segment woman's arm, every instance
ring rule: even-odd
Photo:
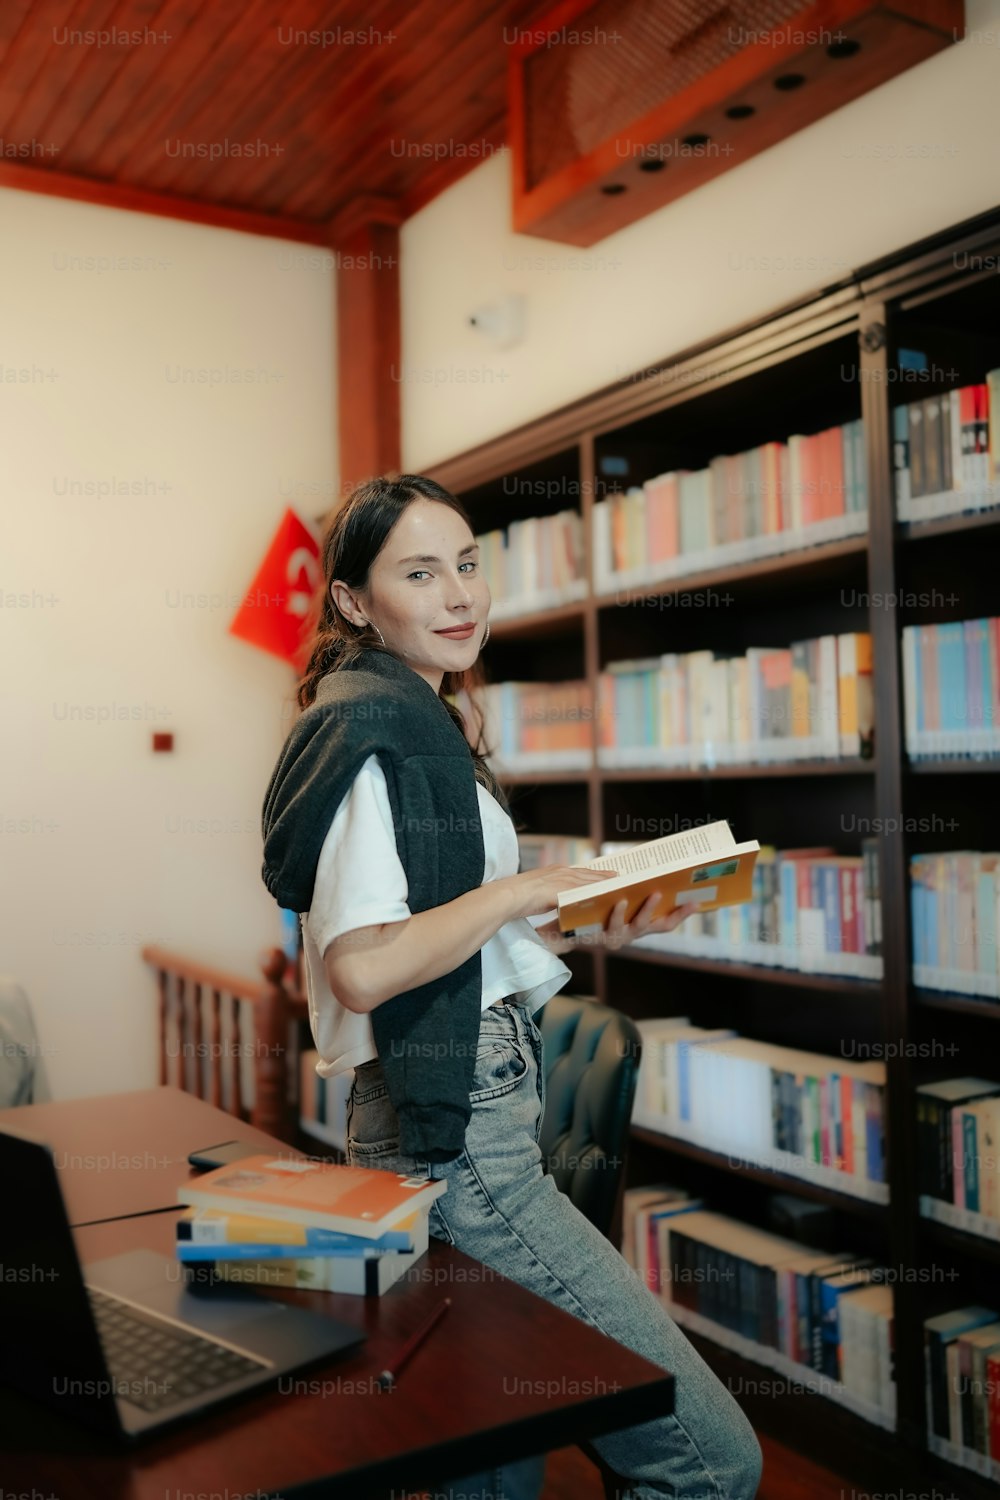
[[[488,882],[451,901],[399,921],[354,929],[333,940],[324,951],[324,965],[330,986],[340,1003],[353,1012],[367,1014],[392,997],[451,972],[480,949],[507,922],[523,914],[523,890],[506,877]]]

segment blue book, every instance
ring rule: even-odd
[[[881,1093],[878,1085],[866,1083],[864,1086],[865,1092],[866,1134],[867,1150],[867,1177],[869,1181],[880,1182],[884,1181],[883,1166],[881,1104]]]
[[[324,1246],[228,1242],[223,1244],[196,1244],[189,1241],[179,1241],[176,1246],[177,1258],[183,1262],[232,1261],[267,1259],[290,1259],[337,1258],[374,1259],[385,1253],[412,1254],[413,1249],[388,1252],[377,1249],[356,1249],[344,1246]]]
[[[864,443],[863,419],[858,418],[851,425],[854,450],[854,469],[857,491],[857,501],[855,509],[859,511],[866,511],[868,506],[867,491],[866,457]]]
[[[304,1228],[305,1240],[292,1248],[304,1256],[322,1253],[328,1249],[337,1249],[349,1254],[364,1251],[380,1253],[387,1250],[411,1251],[413,1247],[412,1232],[406,1229],[389,1229],[375,1239],[314,1226],[297,1226]],[[196,1243],[212,1249],[224,1248],[227,1243],[250,1244],[256,1248],[262,1241],[227,1241],[220,1232],[218,1240],[211,1238],[206,1225],[218,1226],[220,1231],[224,1229],[226,1216],[215,1210],[196,1209],[190,1217],[181,1217],[176,1223],[176,1236],[179,1243]],[[201,1231],[195,1235],[194,1228],[201,1222]]]
[[[952,622],[936,626],[938,650],[938,680],[942,731],[965,731],[968,727],[968,713],[964,632],[962,622]]]
[[[925,885],[922,906],[922,915],[927,941],[927,954],[926,961],[933,966],[940,965],[939,920],[939,893],[936,888]]]
[[[823,1277],[819,1284],[820,1298],[821,1348],[819,1369],[831,1380],[840,1381],[840,1347],[839,1299],[853,1290],[863,1289],[872,1283],[871,1262],[864,1260],[856,1263],[847,1271]]]
[[[912,936],[913,960],[915,965],[927,963],[925,953],[925,930],[922,918],[923,902],[923,887],[914,879],[912,870],[913,862],[911,859],[910,898],[911,932]]]
[[[894,474],[898,475],[909,469],[909,418],[906,404],[894,407],[892,420],[893,432],[893,464]],[[899,485],[897,479],[897,499],[899,492]]]
[[[963,1110],[962,1115],[962,1133],[964,1157],[964,1177],[965,1207],[974,1212],[979,1212],[979,1188],[977,1150],[977,1123],[976,1116]]]

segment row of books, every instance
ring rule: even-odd
[[[484,685],[477,700],[483,716],[483,733],[495,771],[512,773],[554,770],[589,769],[593,763],[593,693],[589,681],[577,680],[556,683],[509,681]],[[471,735],[475,721],[470,695],[465,689],[457,691],[453,700],[464,718]]]
[[[866,838],[860,856],[840,856],[830,847],[780,850],[762,845],[753,873],[751,901],[712,912],[695,912],[671,933],[653,933],[636,941],[641,946],[672,954],[865,979],[879,979],[883,973],[880,894],[877,839]],[[626,846],[602,844],[602,853]]]
[[[909,625],[902,632],[905,747],[910,758],[1000,755],[1000,617],[987,617],[937,624]]]
[[[1000,999],[1000,968],[998,964],[998,906],[1000,902],[1000,854],[965,850],[912,855],[909,862],[913,969],[914,984],[921,988]]]
[[[992,1239],[1000,1239],[1000,1081],[976,1077],[963,1077],[919,1085],[916,1091],[917,1163],[921,1213],[925,1216]]]
[[[347,1106],[354,1074],[351,1068],[332,1077],[321,1077],[316,1070],[320,1058],[317,1049],[304,1049],[299,1055],[299,1127],[308,1134],[346,1154],[346,1128]]]
[[[524,871],[536,869],[551,865],[578,865],[587,863],[597,857],[597,850],[593,841],[588,838],[539,833],[520,832],[517,837],[520,856],[520,870]]]
[[[918,521],[997,505],[1000,497],[1000,370],[993,370],[980,382],[895,407],[892,418],[894,483],[897,515],[903,521]]]
[[[752,648],[742,657],[716,658],[710,650],[610,662],[598,677],[596,702],[587,679],[555,683],[512,680],[485,685],[479,692],[485,739],[496,769],[510,772],[555,769],[588,769],[594,761],[593,719],[597,718],[597,764],[607,768],[691,768],[818,759],[872,757],[874,732],[870,634],[853,632],[795,643],[790,648]],[[469,727],[475,723],[470,693],[462,689],[453,696]]]
[[[787,648],[751,648],[742,656],[718,658],[709,650],[611,662],[598,676],[598,764],[612,769],[633,766],[699,767],[822,758],[869,757],[873,754],[874,734],[871,635],[855,632],[798,642]]]
[[[970,1306],[952,1310],[924,1320],[925,1387],[929,1449],[940,1457],[995,1481],[1000,1481],[1000,1317],[995,1310],[981,1306]]]
[[[505,528],[477,534],[476,539],[480,547],[480,565],[494,600],[490,613],[491,619],[500,620],[582,599],[588,592],[584,569],[582,518],[576,510],[568,509],[552,515],[534,517],[512,522]]]
[[[649,1288],[659,1296],[676,1322],[778,1372],[797,1386],[837,1401],[879,1426],[894,1429],[896,1409],[892,1291],[880,1269],[871,1259],[820,1250],[705,1209],[702,1201],[668,1185],[626,1190],[623,1207],[623,1254]]]
[[[686,1016],[637,1021],[643,1043],[633,1111],[633,1124],[680,1138],[727,1156],[732,1164],[771,1169],[879,1203],[888,1202],[885,1138],[885,1062],[840,1058],[770,1044],[739,1036],[732,1029],[692,1026]]]
[[[810,435],[792,435],[787,442],[770,442],[737,454],[716,456],[705,469],[671,471],[593,504],[594,590],[599,594],[768,556],[866,532],[867,524],[866,474],[861,420],[857,420]]]
[[[447,1183],[294,1155],[283,1156],[251,1155],[191,1179],[178,1188],[178,1201],[187,1208],[177,1221],[176,1252],[178,1261],[224,1280],[378,1296],[410,1270],[428,1248],[430,1206],[447,1187]]]

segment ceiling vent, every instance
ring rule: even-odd
[[[789,0],[568,0],[532,27],[504,29],[510,45],[510,137],[514,170],[514,230],[587,247],[757,154],[950,45],[964,35],[963,0]],[[923,142],[868,142],[871,150],[920,151]]]

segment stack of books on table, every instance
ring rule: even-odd
[[[248,1157],[192,1179],[178,1189],[178,1200],[187,1206],[177,1223],[177,1258],[225,1280],[366,1295],[381,1295],[428,1251],[428,1215],[433,1200],[446,1190],[446,1182],[319,1160],[261,1155]]]

